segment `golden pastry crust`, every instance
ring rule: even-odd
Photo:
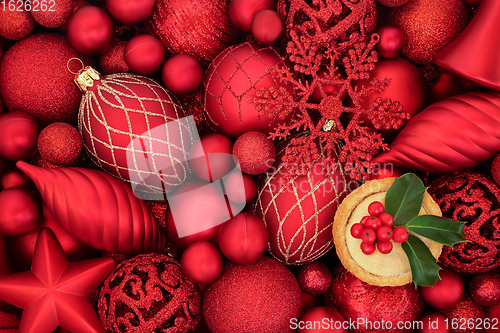
[[[333,225],[333,237],[336,251],[344,267],[361,280],[372,285],[383,286],[398,286],[407,284],[411,282],[411,272],[408,260],[400,244],[393,243],[394,247],[390,254],[380,254],[377,249],[373,255],[364,255],[359,247],[361,240],[353,238],[350,233],[350,226],[360,221],[363,216],[368,215],[367,206],[374,201],[384,202],[386,193],[394,182],[395,178],[386,178],[369,181],[350,193],[342,202],[336,212]],[[442,216],[439,206],[426,191],[421,210],[419,215],[426,214]],[[442,252],[442,244],[420,237],[429,248],[433,256],[437,259]]]

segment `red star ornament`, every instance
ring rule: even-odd
[[[60,326],[74,333],[105,332],[96,313],[87,297],[109,274],[115,266],[113,258],[96,258],[73,263],[69,263],[61,246],[53,232],[48,228],[42,228],[39,232],[34,252],[31,271],[0,276],[0,299],[13,305],[24,309],[19,329],[19,333],[50,333]]]

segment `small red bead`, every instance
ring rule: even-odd
[[[364,225],[367,220],[370,219],[370,216],[365,216],[361,219],[360,223],[363,225]]]
[[[376,234],[374,230],[373,229],[365,228],[361,237],[361,238],[363,242],[372,243],[376,240]]]
[[[399,226],[393,229],[393,240],[398,243],[403,243],[407,240],[409,236],[408,231],[405,227]]]
[[[384,212],[378,217],[381,221],[382,225],[385,226],[392,227],[394,220],[392,216],[388,213]]]
[[[361,223],[356,223],[352,225],[350,230],[352,237],[357,238],[355,239],[360,239],[362,235],[365,228]]]
[[[393,236],[393,232],[391,228],[386,226],[380,226],[376,231],[377,239],[380,241],[389,241],[391,240]]]
[[[361,243],[360,247],[362,251],[365,255],[369,255],[373,253],[375,250],[375,245],[372,243],[362,242],[364,243]]]
[[[380,227],[381,227],[382,224],[379,218],[375,217],[370,217],[370,218],[366,220],[365,225],[366,228],[372,229],[375,231]]]
[[[369,216],[377,217],[386,211],[382,203],[378,201],[374,201],[376,202],[372,202],[368,207],[368,213],[371,215]]]
[[[391,252],[393,248],[393,246],[392,242],[388,241],[381,241],[377,242],[377,248],[381,254],[387,254]]]

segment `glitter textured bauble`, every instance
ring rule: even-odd
[[[303,314],[303,315],[300,319],[301,324],[297,325],[299,326],[297,333],[349,333],[344,323],[345,320],[341,314],[335,309],[332,307],[320,306],[309,310]],[[320,327],[315,323],[321,323]]]
[[[7,8],[3,8],[3,10],[0,10],[0,36],[7,39],[14,40],[19,40],[29,35],[33,30],[35,26],[35,21],[29,11],[19,10],[21,11],[12,10],[8,9],[8,4],[4,4]]]
[[[25,113],[17,112],[10,112],[0,116],[0,156],[13,161],[30,159],[37,153],[37,138],[40,131],[40,127],[36,120],[31,116]]]
[[[500,225],[499,221],[500,209],[500,190],[492,179],[481,173],[468,171],[462,171],[454,173],[444,174],[431,182],[428,192],[440,206],[444,217],[458,221],[466,222],[464,229],[465,230],[464,239],[470,241],[457,244],[451,249],[445,245],[439,260],[441,267],[445,266],[458,272],[471,273],[477,273],[486,272],[500,266]]]
[[[258,195],[254,209],[255,215],[261,218],[267,226],[269,233],[269,244],[268,251],[277,259],[286,264],[306,264],[315,260],[330,250],[333,246],[332,226],[334,216],[338,206],[346,194],[347,181],[338,161],[332,166],[332,177],[326,177],[322,157],[318,157],[314,164],[305,176],[295,176],[285,183],[283,178],[285,177],[283,159],[287,146],[287,142],[277,147],[277,155],[275,163],[268,172],[261,175],[259,179]],[[321,154],[324,150],[319,146]]]
[[[99,56],[99,61],[100,67],[103,73],[107,75],[110,74],[124,73],[130,71],[124,59],[124,51],[126,43],[125,41],[115,40],[112,46],[105,52]]]
[[[486,318],[486,314],[484,308],[479,304],[472,299],[470,295],[465,294],[461,301],[454,306],[450,308],[443,310],[442,312],[445,317],[447,317],[449,323],[455,322],[460,323],[459,325],[451,325],[451,333],[478,333],[483,332],[483,325],[467,325],[468,320],[472,319],[475,323],[479,322],[484,323],[484,319]],[[465,321],[466,325],[460,325]],[[493,326],[493,321],[491,323]]]
[[[419,333],[451,333],[451,329],[449,324],[446,320],[445,316],[438,312],[425,313],[422,317],[418,318],[422,325],[417,331]]]
[[[4,56],[0,65],[0,92],[2,101],[10,111],[18,111],[27,113],[33,116],[44,126],[57,121],[76,123],[81,94],[73,82],[73,78],[67,68],[67,63],[70,58],[76,57],[81,59],[87,65],[91,64],[90,59],[76,52],[70,45],[64,36],[53,33],[38,33],[30,36],[14,44]]]
[[[129,186],[123,182],[100,171],[81,168],[68,168],[44,169],[19,161],[16,166],[33,180],[50,212],[63,228],[81,242],[95,248],[113,253],[134,254],[150,252],[162,252],[167,242],[167,238],[152,215],[145,202],[135,197]]]
[[[234,156],[236,156],[238,163],[238,167],[245,173],[252,175],[257,175],[265,172],[272,166],[275,161],[276,155],[276,149],[273,142],[269,139],[267,135],[260,132],[252,131],[243,134],[235,141],[232,152]]]
[[[104,282],[100,292],[98,311],[103,327],[109,332],[117,333],[134,332],[193,332],[201,318],[201,297],[199,289],[185,278],[181,271],[180,264],[174,259],[166,255],[146,254],[137,256],[122,262],[115,268]]]
[[[402,55],[411,61],[420,64],[432,64],[434,56],[452,42],[462,31],[467,25],[469,21],[469,12],[462,0],[409,0],[407,4],[390,10],[387,17],[387,24],[398,27],[404,32],[406,39],[406,44],[403,48]]]
[[[491,167],[491,175],[496,184],[500,186],[500,154],[498,154],[493,160]]]
[[[378,2],[385,6],[390,7],[399,7],[407,3],[410,0],[378,0]]]
[[[282,264],[266,256],[252,263],[240,265],[227,261],[220,277],[206,288],[203,299],[203,315],[208,328],[213,333],[256,333],[294,332],[290,326],[290,319],[300,317],[302,310],[302,304],[300,288],[293,274]]]
[[[82,144],[82,139],[77,129],[69,124],[60,122],[51,124],[43,129],[38,137],[37,146],[40,154],[42,158],[55,165],[64,166],[72,164],[79,156],[81,152],[83,143]]]
[[[204,79],[203,100],[207,117],[215,130],[234,139],[246,132],[253,131],[259,131],[267,134],[275,129],[278,124],[289,122],[293,114],[289,114],[285,119],[271,118],[267,115],[260,115],[254,103],[249,103],[248,98],[256,96],[256,91],[262,88],[279,88],[284,86],[273,69],[276,66],[282,69],[286,67],[285,57],[275,48],[254,42],[248,42],[229,47],[215,58],[205,73]],[[287,86],[288,92],[293,95],[292,86]]]
[[[393,287],[381,287],[371,285],[360,280],[353,275],[342,266],[338,266],[334,271],[332,275],[332,285],[325,297],[325,302],[327,306],[334,306],[342,314],[346,321],[351,320],[355,322],[360,318],[364,319],[364,323],[360,323],[353,329],[349,332],[356,333],[409,333],[413,331],[411,328],[407,329],[402,329],[397,327],[398,322],[414,321],[418,319],[422,313],[424,305],[423,300],[418,291],[411,283],[403,286]],[[388,323],[383,329],[380,325],[378,329],[370,329],[368,321],[381,323],[383,319],[384,322],[391,322],[392,326],[391,328]]]
[[[434,103],[412,118],[390,145],[389,150],[375,157],[373,162],[383,164],[388,163],[398,166],[435,173],[440,172],[452,172],[475,166],[486,160],[495,156],[500,150],[500,92],[479,92],[455,96]]]
[[[329,269],[325,264],[318,262],[314,262],[308,264],[301,267],[297,275],[297,279],[302,290],[304,292],[309,295],[318,296],[324,294],[329,288],[331,284],[332,278],[331,273]]]
[[[187,160],[189,150],[196,133],[188,118],[184,118],[184,111],[173,96],[154,80],[143,76],[123,73],[100,77],[85,92],[81,102],[79,118],[79,128],[86,150],[94,162],[105,171],[125,182],[130,182],[135,192],[148,198],[164,199],[163,192],[170,192],[185,181],[190,172]]]
[[[31,13],[34,19],[41,25],[47,28],[58,28],[63,26],[66,22],[73,11],[73,1],[55,1],[49,5],[51,10],[43,10],[41,6],[43,2],[31,2],[32,8]],[[40,3],[40,7],[36,8],[38,3]]]
[[[236,41],[237,31],[231,23],[229,19],[228,10],[228,2],[224,0],[157,0],[152,16],[149,21],[149,28],[157,38],[159,38],[168,53],[172,54],[185,53],[193,56],[206,65],[215,58],[218,54]]]
[[[484,306],[495,306],[500,305],[500,275],[492,272],[488,272],[481,274],[475,275],[471,280],[469,289],[472,297],[475,301]]]

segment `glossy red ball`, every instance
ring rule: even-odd
[[[393,229],[393,238],[394,242],[401,243],[405,243],[409,236],[408,230],[405,227],[401,226],[399,226]]]
[[[254,198],[257,193],[257,182],[253,177],[243,173],[241,173],[233,172],[226,178],[224,185],[224,189],[229,200],[234,203],[240,204],[248,202]]]
[[[191,93],[197,90],[201,85],[203,78],[203,70],[199,61],[193,56],[186,54],[177,54],[168,59],[165,63],[162,70],[162,80],[168,90],[177,95],[183,95]]]
[[[447,322],[445,316],[438,312],[429,313],[425,314],[419,319],[422,323],[421,327],[418,328],[417,333],[451,333],[451,323]]]
[[[371,229],[374,231],[378,230],[378,229],[382,224],[379,218],[371,216],[370,218],[365,221],[365,228]]]
[[[129,40],[126,45],[124,51],[124,56],[125,62],[131,71],[143,75],[151,75],[157,72],[163,65],[166,56],[164,48],[161,42],[156,38],[147,34],[141,34],[143,35],[138,35]]]
[[[322,306],[311,309],[302,316],[297,324],[298,328],[297,333],[348,333],[347,327],[344,323],[344,318],[337,310],[331,307]]]
[[[379,252],[383,254],[387,254],[391,252],[393,248],[393,246],[392,242],[388,241],[378,241],[377,244],[377,248]]]
[[[376,246],[371,242],[365,242],[363,241],[360,246],[361,250],[365,255],[369,255],[375,252]]]
[[[478,274],[474,276],[470,282],[469,289],[471,295],[474,300],[480,304],[484,306],[493,306],[500,305],[500,275],[492,272],[488,272],[486,273]]]
[[[393,26],[384,26],[379,29],[378,32],[380,39],[379,43],[376,45],[376,49],[379,55],[383,58],[393,58],[399,55],[404,46],[405,42],[405,36],[403,32],[400,28]]]
[[[299,285],[303,292],[309,295],[316,296],[322,295],[327,291],[331,284],[332,278],[330,270],[326,265],[320,262],[316,261],[305,265],[300,268],[297,274],[297,278]]]
[[[28,177],[21,171],[15,167],[11,167],[11,168],[4,170],[0,172],[0,189],[15,188],[29,188],[34,185],[30,178]]]
[[[189,153],[189,164],[193,172],[200,178],[206,181],[215,181],[227,175],[234,168],[233,158],[231,154],[233,144],[229,138],[219,133],[210,133],[201,137],[200,140],[194,143]]]
[[[263,255],[267,248],[269,238],[268,231],[262,220],[256,216],[245,213],[240,213],[228,221],[222,224],[218,233],[218,245],[223,254],[230,260],[239,264],[246,264],[257,260]]]
[[[373,217],[377,217],[381,214],[385,212],[385,210],[384,206],[381,202],[377,201],[370,203],[368,207],[368,213]]]
[[[380,214],[378,218],[379,218],[382,224],[382,226],[392,227],[394,222],[393,216],[388,213],[384,212],[385,213]]]
[[[184,275],[192,282],[198,284],[206,284],[211,283],[217,279],[221,273],[223,268],[223,258],[216,246],[211,243],[204,241],[199,241],[189,246],[184,252],[181,258],[181,269]]]
[[[380,241],[389,241],[392,239],[393,235],[392,229],[390,227],[382,225],[381,227],[380,227],[376,230],[377,238]]]
[[[274,0],[230,0],[229,5],[229,17],[233,25],[237,28],[245,32],[250,33],[251,29],[252,21],[257,13],[267,9],[275,9],[275,4]]]
[[[0,194],[0,233],[9,236],[20,236],[28,233],[37,227],[42,217],[42,202],[40,198],[33,193],[30,189],[16,188],[9,188],[1,191]]]
[[[0,116],[0,156],[13,161],[30,159],[37,153],[37,140],[40,130],[38,123],[33,117],[25,113],[17,112],[11,112]]]
[[[76,128],[66,123],[57,122],[49,125],[42,130],[38,138],[37,146],[41,157],[50,163],[60,166],[64,166],[72,164],[79,156],[82,150],[83,142],[79,132]]]
[[[69,42],[75,50],[83,54],[94,55],[102,54],[111,47],[114,39],[115,28],[113,23],[106,11],[98,7],[92,6],[86,6],[79,9],[72,14],[68,20],[66,34]]]
[[[255,39],[259,42],[269,44],[273,44],[279,39],[283,32],[284,26],[281,18],[276,11],[267,9],[268,10],[263,10],[257,13],[254,17],[251,24],[251,32]]]
[[[235,157],[235,161],[238,167],[244,172],[248,174],[255,175],[266,172],[274,163],[276,156],[276,149],[273,143],[266,134],[260,132],[253,131],[242,134],[235,142],[232,151],[232,152]]]
[[[450,270],[441,270],[439,274],[441,278],[431,287],[421,287],[421,293],[426,303],[437,309],[444,309],[449,308],[458,303],[461,299],[464,293],[464,285],[462,280],[458,274]]]
[[[361,239],[364,229],[365,231],[365,227],[363,224],[359,223],[356,223],[352,225],[350,230],[351,236],[357,239]]]
[[[125,25],[133,25],[144,22],[152,15],[155,4],[155,0],[105,0],[106,7],[112,17],[118,22]]]

